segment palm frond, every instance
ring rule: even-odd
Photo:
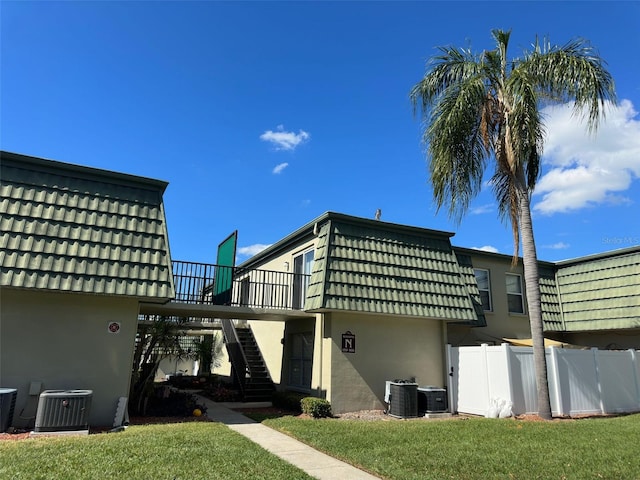
[[[427,114],[431,106],[435,104],[440,96],[449,88],[463,82],[479,73],[479,67],[476,57],[468,50],[449,47],[438,47],[441,53],[431,58],[427,63],[427,74],[411,90],[409,96],[416,115],[418,107],[422,114]]]
[[[522,68],[527,70],[534,78],[539,95],[551,101],[564,103],[573,102],[574,106],[574,114],[586,117],[588,130],[593,133],[597,128],[599,122],[605,115],[604,107],[607,102],[616,103],[615,85],[612,77],[606,69],[606,64],[587,40],[577,38],[560,47],[551,45],[547,42],[542,49],[528,53],[524,58]]]
[[[502,169],[499,164],[496,164],[496,170],[490,182],[495,196],[498,203],[498,209],[499,215],[502,221],[511,225],[514,248],[513,259],[514,265],[517,260],[519,249],[520,240],[519,217],[519,209],[518,195],[516,185],[516,180],[513,174],[508,167]]]
[[[482,120],[491,108],[485,106],[487,97],[485,86],[481,78],[475,77],[449,88],[432,110],[429,125],[424,134],[423,140],[428,147],[430,177],[437,209],[447,204],[449,217],[460,222],[472,199],[481,189],[485,166],[490,154],[490,144],[484,143],[489,130]]]

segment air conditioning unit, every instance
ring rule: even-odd
[[[36,416],[35,427],[35,432],[48,432],[65,431],[88,430],[89,427],[88,422],[93,391],[91,390],[45,390],[40,394]]]
[[[389,405],[388,414],[395,417],[402,418],[417,417],[418,413],[417,404],[417,392],[418,384],[403,380],[397,380],[392,382],[387,382],[388,394],[385,390],[385,399]]]
[[[418,414],[421,416],[431,413],[440,413],[447,412],[448,408],[448,398],[446,389],[430,386],[418,388]]]
[[[11,425],[14,413],[17,394],[17,390],[8,388],[0,388],[0,433],[3,433],[7,431]]]

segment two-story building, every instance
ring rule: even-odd
[[[443,388],[446,382],[445,346],[503,342],[505,338],[528,339],[530,335],[522,266],[511,267],[511,256],[452,246],[452,233],[326,212],[240,265],[234,266],[235,242],[223,241],[216,266],[170,259],[162,198],[166,182],[2,152],[0,258],[0,387],[18,389],[16,424],[30,421],[40,389],[84,388],[95,391],[91,424],[109,425],[119,398],[128,394],[138,316],[190,319],[199,329],[222,328],[234,377],[247,398],[268,398],[272,388],[295,390],[329,399],[335,412],[383,408],[386,380],[404,379]],[[636,246],[563,262],[540,262],[543,313],[547,337],[580,345],[607,348],[640,348],[640,247]]]

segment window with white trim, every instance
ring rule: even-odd
[[[474,273],[476,280],[477,285],[480,295],[483,310],[488,311],[492,311],[491,293],[490,280],[490,275],[489,270],[485,269],[474,269]]]
[[[506,286],[508,305],[508,311],[512,313],[524,314],[524,307],[522,283],[522,279],[520,275],[516,274],[508,274],[506,276]]]
[[[306,297],[307,289],[314,259],[314,250],[310,250],[293,258],[294,281],[293,288],[293,309],[303,309]]]

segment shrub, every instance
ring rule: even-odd
[[[203,395],[217,402],[235,402],[241,400],[241,395],[239,391],[222,384],[217,385],[208,387],[203,391]]]
[[[288,391],[277,391],[273,393],[272,402],[273,406],[279,408],[293,412],[302,413],[301,400],[306,397],[304,394]]]
[[[324,418],[332,416],[331,405],[328,401],[320,398],[314,397],[304,397],[301,401],[302,412],[311,416],[314,418]]]

